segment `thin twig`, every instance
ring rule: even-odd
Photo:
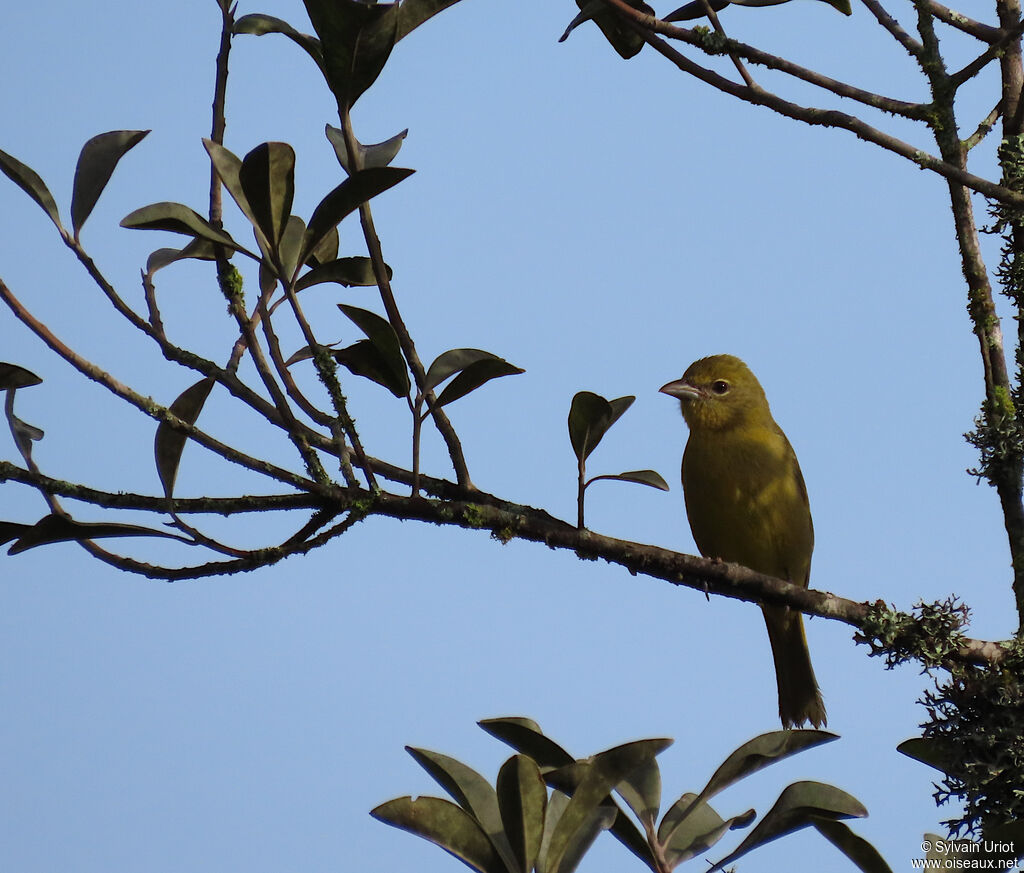
[[[371,210],[369,203],[362,203],[359,208],[361,225],[380,295],[389,321],[396,332],[404,355],[412,373],[417,388],[426,400],[436,426],[446,444],[458,482],[465,489],[474,490],[460,441],[444,410],[436,405],[434,391],[424,390],[426,373],[411,336],[398,308],[392,289],[379,238],[376,233]],[[361,169],[361,157],[347,107],[339,105],[339,115],[350,166],[355,170]]]
[[[305,491],[318,491],[316,483],[268,462],[254,458],[217,440],[194,426],[183,421],[150,398],[142,396],[69,348],[27,310],[4,283],[0,279],[0,297],[19,320],[42,340],[51,350],[85,376],[158,421],[163,421],[227,460]]]
[[[976,75],[990,63],[994,60],[1002,56],[1007,46],[1014,42],[1018,42],[1022,33],[1024,33],[1024,22],[1020,22],[1012,29],[1004,33],[1000,40],[990,45],[973,61],[967,64],[960,70],[950,75],[949,80],[955,90]]]
[[[993,129],[1001,114],[1001,101],[980,121],[975,130],[968,138],[962,141],[963,150],[966,152],[978,145]]]
[[[871,92],[822,74],[742,42],[727,38],[724,44],[709,42],[707,35],[696,30],[672,25],[633,9],[621,0],[605,0],[625,17],[637,24],[666,37],[689,44],[708,54],[715,55],[727,50],[754,64],[780,72],[834,94],[898,116],[918,120],[927,118],[928,105],[905,101]]]
[[[871,126],[859,118],[837,110],[829,110],[799,105],[762,90],[755,91],[731,81],[687,58],[643,25],[631,20],[627,24],[632,27],[657,51],[686,73],[722,91],[752,104],[764,106],[779,114],[815,126],[829,127],[847,130],[859,138],[906,158],[921,168],[929,170],[995,200],[1017,206],[1024,206],[1024,195],[968,172],[961,167],[949,163]]]
[[[918,4],[933,16],[946,24],[972,36],[983,42],[994,42],[1000,39],[1002,35],[1001,29],[975,20],[958,11],[953,10],[934,0],[917,0]],[[870,0],[862,0],[866,5]]]
[[[871,12],[882,27],[914,58],[918,58],[924,50],[922,43],[910,35],[884,8],[878,0],[862,0],[863,5]]]

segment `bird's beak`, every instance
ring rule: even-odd
[[[695,400],[701,397],[702,393],[699,389],[682,379],[677,379],[666,384],[659,389],[660,394],[661,392],[681,400]]]

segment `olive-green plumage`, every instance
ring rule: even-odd
[[[682,479],[687,513],[694,539],[702,555],[740,564],[807,587],[813,546],[813,529],[806,488],[795,453],[785,435],[773,419],[762,387],[747,365],[732,355],[718,355],[695,361],[680,379],[663,386],[661,391],[679,399],[690,433],[683,456]],[[776,668],[780,717],[785,728],[798,726],[808,722],[818,728],[826,724],[826,714],[810,660],[801,614],[784,607],[762,606]]]

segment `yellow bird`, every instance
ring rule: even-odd
[[[698,360],[687,369],[682,378],[665,384],[659,391],[679,399],[690,433],[682,459],[682,478],[687,514],[696,545],[703,556],[721,559],[807,587],[813,546],[813,528],[806,488],[794,450],[772,416],[763,388],[745,363],[732,355],[718,355]],[[808,722],[818,728],[826,724],[826,713],[811,663],[801,614],[786,607],[764,605],[763,610],[776,670],[780,717],[784,727],[798,727]]]

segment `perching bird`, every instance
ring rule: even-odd
[[[794,450],[773,418],[762,386],[743,361],[728,354],[699,359],[688,368],[682,378],[665,384],[659,391],[679,399],[690,432],[682,460],[682,478],[687,514],[694,539],[702,555],[732,562],[807,587],[813,546],[813,529],[806,488]],[[784,727],[796,727],[808,722],[818,728],[826,724],[826,714],[810,660],[801,614],[786,607],[763,605],[763,610],[776,669],[780,717]]]
[[[707,12],[703,0],[693,0],[663,17],[662,21],[669,22],[692,20],[703,17]],[[790,0],[710,0],[711,8],[716,12],[720,11],[730,4],[746,6],[766,6],[779,5]],[[848,17],[852,12],[849,0],[823,0]]]

